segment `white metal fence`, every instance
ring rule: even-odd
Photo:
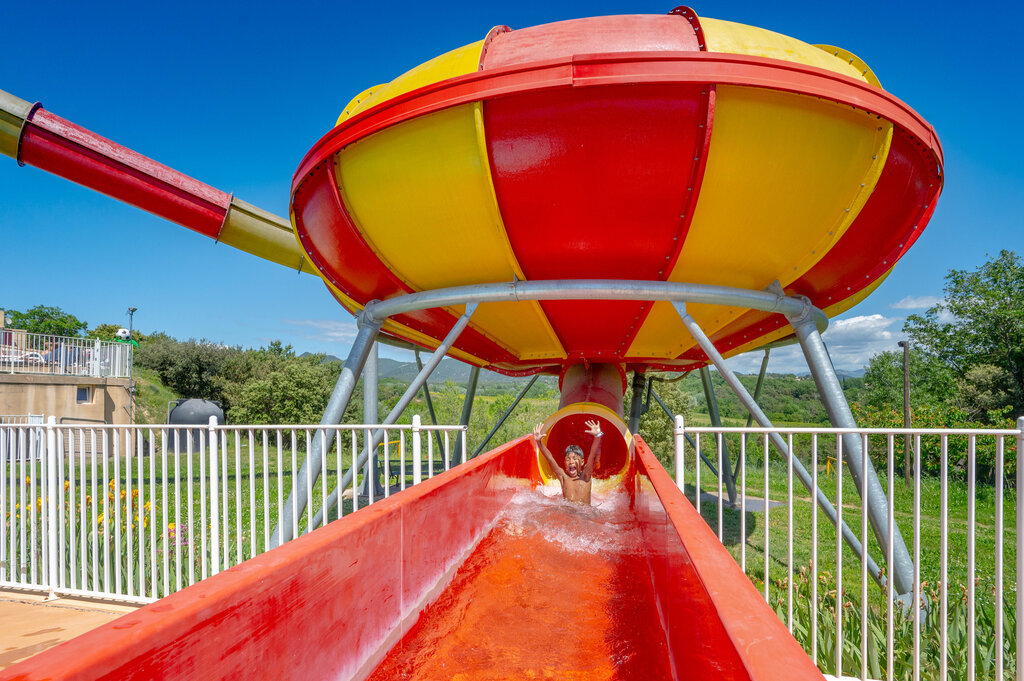
[[[748,428],[688,427],[676,416],[675,478],[770,604],[824,672],[868,679],[1018,679],[1024,679],[1021,666],[1024,582],[1024,499],[1018,494],[1024,483],[1024,472],[1016,465],[1024,456],[1024,419],[1017,420],[1017,429],[983,430]],[[876,580],[844,541],[805,487],[794,483],[794,462],[768,440],[776,432],[811,475],[812,485],[823,491],[880,567],[893,564],[893,540],[880,547],[869,526],[864,477],[859,490],[843,464],[843,434],[855,433],[861,442],[862,465],[873,462],[888,500],[885,512],[890,539],[894,525],[900,527],[913,561],[913,586],[908,598],[896,598],[884,573]],[[903,476],[903,437],[911,435],[912,481],[908,487]],[[737,504],[729,506],[726,475],[732,457]],[[715,473],[695,456],[694,445],[717,468]]]
[[[0,425],[0,506],[6,521],[0,549],[0,586],[133,602],[149,602],[268,550],[280,510],[297,480],[307,445],[318,431],[335,431],[334,443],[323,459],[319,480],[306,486],[310,503],[304,513],[293,513],[293,534],[311,530],[375,500],[373,487],[367,484],[365,496],[357,491],[367,477],[365,470],[358,471],[336,505],[323,514],[322,502],[335,488],[374,431],[386,433],[377,451],[383,496],[447,469],[458,437],[465,453],[465,426],[421,426],[416,416],[412,425],[366,426],[148,426],[57,425],[52,417],[45,426]],[[434,431],[440,434],[443,450],[435,448]]]
[[[0,425],[17,424],[40,424],[44,423],[45,414],[30,414],[4,415],[0,414]]]
[[[22,330],[0,329],[0,373],[17,373],[116,378],[128,378],[133,359],[133,346],[129,343],[105,341],[83,338],[30,333]]]

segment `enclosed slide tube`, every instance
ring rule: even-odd
[[[315,273],[299,247],[288,221],[168,167],[47,111],[38,103],[32,103],[0,90],[0,154],[14,158],[19,164],[36,167],[134,206],[243,251],[302,272]]]
[[[342,519],[9,668],[0,679],[151,679],[365,679],[370,675],[447,588],[477,546],[487,542],[498,515],[541,480],[532,438],[523,437]],[[634,439],[632,463],[622,481],[623,507],[638,527],[640,578],[653,601],[633,621],[648,623],[667,659],[665,679],[819,680],[823,677],[639,437]],[[514,622],[549,604],[539,602],[517,605],[515,595],[506,590],[494,608]],[[541,631],[536,646],[558,634]],[[504,661],[495,658],[492,665],[501,671]],[[447,667],[454,679],[461,671]]]

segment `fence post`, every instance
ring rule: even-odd
[[[218,445],[217,420],[216,416],[211,415],[209,419],[208,436],[210,463],[209,479],[210,491],[210,504],[211,512],[210,516],[211,548],[211,576],[220,572],[220,548],[219,530],[221,519],[219,497]],[[204,533],[207,528],[203,528]]]
[[[1022,492],[1024,488],[1024,467],[1020,464],[1024,458],[1024,417],[1019,417],[1017,421],[1016,450],[1016,532],[1015,536],[1016,550],[1016,659],[1016,680],[1021,681],[1024,677],[1024,625],[1024,496]]]
[[[417,484],[421,482],[422,474],[422,453],[420,437],[421,427],[421,422],[419,414],[412,416],[412,430],[413,462],[413,485]]]
[[[46,479],[47,501],[46,520],[45,524],[47,535],[47,583],[49,590],[48,600],[57,599],[55,590],[58,584],[59,569],[58,562],[58,501],[57,458],[56,417],[51,415],[47,418],[46,429]]]
[[[684,485],[684,457],[685,435],[685,427],[684,418],[681,414],[674,417],[674,438],[675,442],[674,451],[674,473],[675,481],[678,487],[685,492]]]

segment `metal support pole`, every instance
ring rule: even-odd
[[[465,313],[460,317],[445,338],[432,354],[423,368],[409,386],[381,424],[390,425],[395,423],[422,387],[468,324],[471,317],[477,308],[477,303],[466,304]],[[336,487],[324,501],[321,508],[317,513],[312,524],[313,528],[320,525],[324,514],[328,512],[338,500],[340,490],[346,488],[351,481],[353,472],[364,465],[366,457],[365,449],[353,465],[339,480]],[[374,430],[371,440],[370,452],[374,450],[384,437],[385,430]]]
[[[437,426],[438,422],[436,416],[430,391],[429,380],[423,383],[423,394],[432,425]],[[443,443],[440,432],[436,430],[433,433],[438,450],[443,452]],[[417,366],[418,372],[423,370],[423,365],[418,351],[414,351],[414,355]]]
[[[677,434],[677,440],[679,432],[684,436],[686,441],[691,445],[711,471],[714,476],[718,477],[718,470],[710,460],[705,456],[703,452],[698,449],[696,443],[691,435],[680,429]],[[656,392],[652,390],[651,394],[654,399],[660,406],[671,422],[678,425],[678,421],[676,419],[677,415],[674,415]]]
[[[378,366],[378,342],[373,342],[362,372],[364,394],[363,405],[363,424],[375,424],[378,420],[379,377]],[[370,495],[371,491],[370,485],[372,484],[372,496],[377,499],[383,498],[384,490],[379,481],[379,473],[375,451],[368,450],[372,439],[370,432],[364,432],[364,443],[366,462],[364,474],[364,480],[358,492],[362,495]]]
[[[639,429],[640,419],[642,415],[643,400],[646,378],[642,372],[634,371],[632,382],[632,391],[630,407],[630,417],[628,426],[631,433],[636,434]]]
[[[475,457],[480,454],[495,434],[502,426],[518,404],[522,400],[538,379],[540,375],[534,375],[522,390],[513,402],[501,416],[496,424],[473,453],[471,458]]]
[[[904,428],[908,429],[911,428],[910,394],[909,389],[909,355],[910,345],[909,341],[899,341],[897,345],[903,349],[903,398],[904,420]],[[913,468],[911,462],[911,435],[908,433],[904,435],[904,471],[905,483],[909,488],[913,482]]]
[[[323,453],[331,450],[336,431],[323,429],[316,431],[300,470],[293,480],[292,489],[280,513],[278,523],[271,537],[271,549],[293,538],[293,513],[296,521],[303,513],[308,502],[306,490],[313,485],[320,473]],[[384,320],[364,316],[356,338],[346,359],[334,389],[320,421],[320,425],[336,425],[341,422],[363,367],[369,354],[375,338]],[[307,484],[312,471],[313,478]]]
[[[834,525],[839,527],[843,538],[857,556],[866,561],[873,578],[883,589],[886,581],[880,569],[846,523],[838,521],[836,510],[820,488],[815,485],[803,464],[789,449],[785,440],[775,431],[768,436],[773,445],[791,462],[794,471],[804,485],[814,496],[819,506],[826,514]],[[687,313],[685,303],[673,303],[685,326],[714,364],[743,404],[754,416],[761,427],[768,429],[774,428],[771,422],[726,363],[724,359],[707,336],[693,318]]]
[[[470,420],[481,367],[473,366],[470,371],[462,410],[460,418],[460,424],[464,426],[468,426]],[[455,466],[460,462],[463,454],[462,447],[462,438],[457,438],[450,460],[450,465]]]
[[[765,347],[764,354],[761,364],[757,382],[756,383],[753,398],[755,402],[759,403],[760,396],[763,385],[763,381],[765,377],[770,355],[771,347]],[[740,467],[743,465],[742,454],[738,457],[736,466],[733,473],[734,478],[739,475]],[[746,424],[748,428],[752,425],[753,419],[753,415],[748,413]],[[745,433],[742,438],[747,439],[747,435]]]
[[[858,428],[856,424],[821,337],[810,315],[787,315],[794,329],[832,424],[839,428]],[[889,540],[887,509],[887,498],[870,461],[864,467],[862,452],[862,438],[857,433],[842,435],[844,456],[857,490],[866,490],[866,496],[861,502],[867,505],[870,523],[880,546],[887,547]],[[898,528],[894,523],[893,528],[893,564],[889,568],[897,594],[909,597],[913,590],[914,563]],[[862,485],[862,478],[866,478],[866,485]]]
[[[737,497],[728,447],[723,434],[719,433],[716,437],[720,440],[721,461],[719,462],[725,483],[730,506],[736,506]],[[711,380],[710,371],[707,365],[699,368],[706,399],[711,425],[717,428],[723,427],[717,400]]]

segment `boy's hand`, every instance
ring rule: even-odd
[[[535,441],[539,443],[542,439],[543,435],[543,423],[538,423],[533,430],[533,436]]]
[[[588,420],[584,422],[587,425],[588,429],[586,433],[594,437],[600,437],[604,435],[601,429],[600,424],[597,420]]]

